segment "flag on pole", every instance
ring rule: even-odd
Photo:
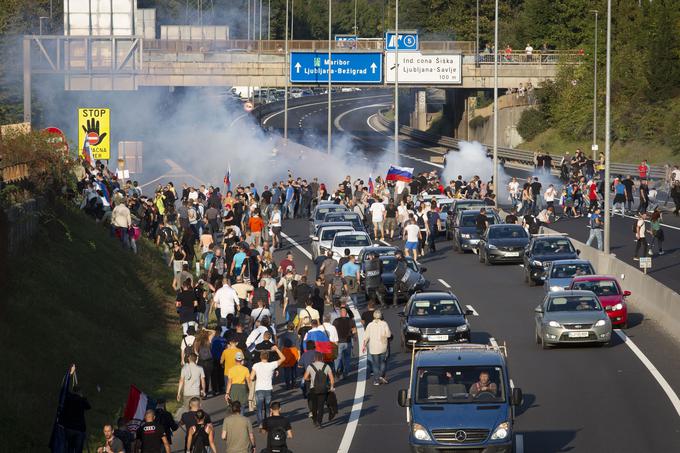
[[[230,175],[231,173],[230,166],[229,164],[227,172],[224,178],[224,183],[226,188],[226,192],[232,191],[231,190],[231,182]]]
[[[374,192],[374,184],[372,178],[372,173],[370,176],[369,174],[368,185],[369,194],[373,194]]]
[[[407,183],[412,181],[414,168],[406,167],[390,166],[386,178],[387,181],[402,181]]]
[[[145,413],[148,408],[153,408],[153,402],[146,394],[142,392],[135,386],[131,384],[126,405],[122,416],[128,421],[128,429],[138,427],[143,422]]]
[[[81,155],[90,166],[94,165],[94,161],[90,145],[86,136],[85,140],[84,141]]]
[[[71,379],[70,368],[66,373],[63,379],[59,395],[59,399],[49,444],[50,451],[53,453],[66,453],[67,451],[65,428],[60,422],[60,416],[65,404],[65,400],[71,384]]]

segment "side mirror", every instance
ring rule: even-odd
[[[469,310],[465,310],[465,314],[466,316],[470,316],[474,315],[474,312],[473,311],[468,309]]]
[[[519,388],[514,388],[512,389],[511,398],[511,404],[514,406],[521,406],[523,402],[523,394],[521,389]]]
[[[580,249],[576,249],[576,254],[580,256],[581,252],[581,251]]]
[[[407,391],[406,389],[402,389],[398,391],[398,403],[400,407],[409,407],[410,405],[410,400],[408,397]]]
[[[626,297],[631,295],[632,293],[631,291],[627,290],[623,292],[623,296]]]
[[[314,241],[318,241],[319,240],[318,236],[310,235],[310,239]]]
[[[539,305],[539,306],[536,307],[534,311],[538,314],[542,314],[543,312],[543,307]]]

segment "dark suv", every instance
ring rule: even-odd
[[[470,328],[465,316],[473,314],[471,310],[463,310],[457,298],[451,292],[439,291],[429,291],[414,294],[407,303],[403,312],[399,313],[401,320],[401,343],[402,349],[414,346],[435,345],[464,342],[470,341]]]
[[[532,286],[543,283],[545,279],[545,272],[550,262],[558,260],[576,259],[580,253],[580,250],[575,249],[569,238],[563,235],[534,235],[530,240],[525,250],[523,262],[524,264],[524,276],[525,282]]]

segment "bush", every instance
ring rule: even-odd
[[[523,112],[517,125],[517,130],[524,140],[527,141],[534,139],[539,134],[547,130],[550,126],[547,116],[542,110],[534,109],[528,109]]]

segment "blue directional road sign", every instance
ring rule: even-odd
[[[417,51],[419,48],[419,43],[418,34],[414,32],[408,32],[404,33],[400,32],[398,38],[395,32],[385,32],[385,50],[396,50],[398,44],[398,50],[403,51]]]
[[[331,63],[331,83],[350,84],[382,84],[383,63],[382,52],[365,53],[361,52],[333,52]],[[323,84],[328,82],[328,53],[306,52],[290,52],[290,82],[295,83]]]

